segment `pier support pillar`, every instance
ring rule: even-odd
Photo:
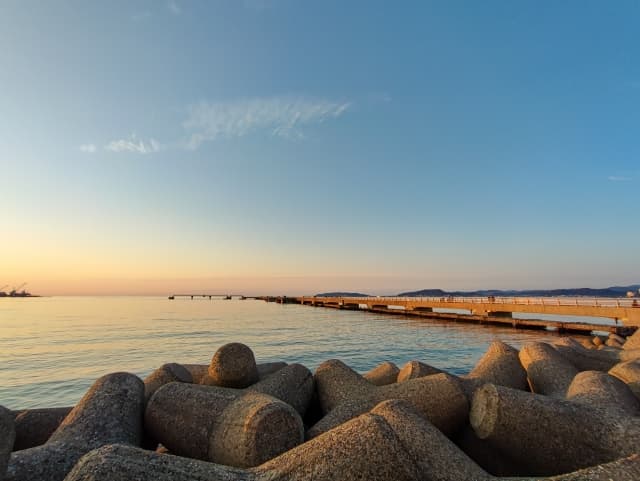
[[[489,311],[487,315],[494,317],[508,318],[512,318],[512,312],[504,311]]]

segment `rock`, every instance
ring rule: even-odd
[[[382,363],[362,376],[371,383],[377,386],[387,385],[395,383],[400,369],[392,362],[386,362]]]
[[[593,349],[595,346],[591,338],[586,338],[584,339],[580,339],[579,343],[583,345],[582,346],[588,349]]]
[[[71,407],[56,408],[27,409],[15,412],[15,440],[13,450],[17,451],[43,445],[55,431],[73,408]]]
[[[375,407],[371,412],[362,415],[253,469],[245,470],[166,455],[123,446],[104,447],[85,456],[76,466],[65,481],[215,481],[270,481],[339,481],[360,480],[383,481],[416,481],[447,480],[451,481],[486,480],[490,477],[434,427],[403,401],[387,401]]]
[[[202,382],[208,385],[241,389],[249,386],[258,381],[259,377],[255,358],[252,350],[246,345],[239,343],[230,343],[220,347],[214,355],[208,369],[208,375]]]
[[[604,409],[503,387],[487,384],[475,392],[470,413],[470,423],[479,438],[485,439],[527,469],[526,475],[556,475],[611,461],[636,453],[640,444],[640,419],[633,417],[621,417]]]
[[[600,337],[602,336],[594,336],[592,340],[592,342],[595,346],[599,346],[604,344],[605,341]]]
[[[628,361],[617,364],[610,369],[609,373],[627,384],[627,385],[637,398],[640,399],[640,359]]]
[[[369,385],[369,389],[365,391],[345,392],[347,399],[341,402],[310,429],[307,433],[307,438],[313,438],[371,409],[378,403],[391,399],[398,399],[406,401],[438,428],[446,434],[451,435],[465,423],[468,410],[468,401],[458,379],[445,373],[415,379],[395,384],[380,387]]]
[[[13,448],[15,436],[14,421],[12,413],[7,409],[0,405],[0,481],[4,480],[4,477],[11,452]]]
[[[106,375],[98,379],[55,431],[44,445],[12,453],[9,463],[5,481],[61,481],[81,456],[91,450],[107,444],[120,443],[139,445],[142,434],[142,416],[144,405],[144,384],[137,376],[126,373],[115,373]]]
[[[292,407],[273,397],[265,394],[209,386],[175,383],[169,383],[158,390],[148,403],[145,415],[145,426],[152,436],[173,453],[187,457],[240,467],[249,467],[258,465],[301,443],[304,439],[304,428],[301,417]]]
[[[397,375],[397,383],[404,382],[409,380],[441,373],[444,371],[416,360],[414,360],[406,363],[402,368]]]
[[[620,416],[636,416],[640,414],[640,403],[633,393],[624,382],[617,378],[601,371],[583,371],[576,376],[569,387],[566,397],[569,400],[583,404],[599,407],[606,409],[611,413],[616,413]]]
[[[568,388],[578,371],[571,363],[566,360],[551,346],[545,343],[537,342],[525,344],[518,355],[522,365],[526,371],[531,390],[535,393],[564,398]]]
[[[193,383],[193,378],[191,374],[186,368],[179,364],[175,363],[169,363],[161,366],[144,379],[145,391],[145,403],[147,403],[155,391],[162,386],[170,382]]]

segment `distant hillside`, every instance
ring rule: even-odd
[[[330,292],[326,293],[323,293],[314,295],[317,297],[372,297],[368,294],[357,293],[351,292]]]
[[[639,295],[640,284],[625,286],[615,286],[604,288],[574,288],[543,290],[488,290],[466,291],[446,291],[439,289],[427,289],[416,291],[399,293],[398,296],[411,297],[441,297],[445,296],[464,297],[484,297],[488,296],[509,297],[546,297],[569,296],[600,297],[625,297],[628,291],[632,291],[637,295]]]

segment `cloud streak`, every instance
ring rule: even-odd
[[[609,181],[618,182],[628,182],[633,180],[633,178],[632,177],[624,176],[609,176],[608,179]]]
[[[146,142],[137,138],[135,134],[133,134],[127,139],[121,139],[113,140],[104,147],[105,150],[115,152],[117,153],[126,152],[141,154],[148,154],[157,152],[161,150],[162,146],[159,142],[152,138]]]
[[[175,0],[169,0],[167,4],[167,7],[172,14],[177,15],[181,15],[182,11],[181,7],[177,4]]]
[[[240,101],[212,103],[203,102],[191,106],[183,126],[188,136],[186,147],[193,150],[198,148],[202,143],[223,138],[241,137],[260,130],[265,130],[276,136],[286,138],[303,138],[302,128],[308,125],[321,123],[329,119],[340,117],[350,108],[351,104],[347,102],[339,102],[302,97],[272,97],[249,99]]]

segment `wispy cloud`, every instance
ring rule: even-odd
[[[83,144],[79,146],[79,150],[83,152],[92,154],[96,152],[97,148],[95,144],[89,143],[87,144]]]
[[[634,179],[632,177],[626,176],[609,176],[608,179],[609,181],[620,182],[626,182],[631,181]]]
[[[141,154],[148,154],[157,152],[162,149],[162,145],[156,140],[152,138],[146,142],[137,138],[135,134],[133,134],[127,139],[120,139],[109,142],[104,148],[109,151],[116,152],[129,152]]]
[[[175,15],[179,15],[182,13],[182,9],[175,0],[169,0],[167,3],[167,7],[171,13]]]
[[[240,137],[259,130],[269,131],[272,135],[286,138],[303,137],[301,128],[307,125],[321,123],[328,119],[340,117],[350,108],[350,103],[302,97],[273,97],[271,98],[260,98],[231,102],[210,103],[204,102],[190,107],[187,120],[182,124],[188,135],[187,148],[196,149],[204,142],[224,138]]]

